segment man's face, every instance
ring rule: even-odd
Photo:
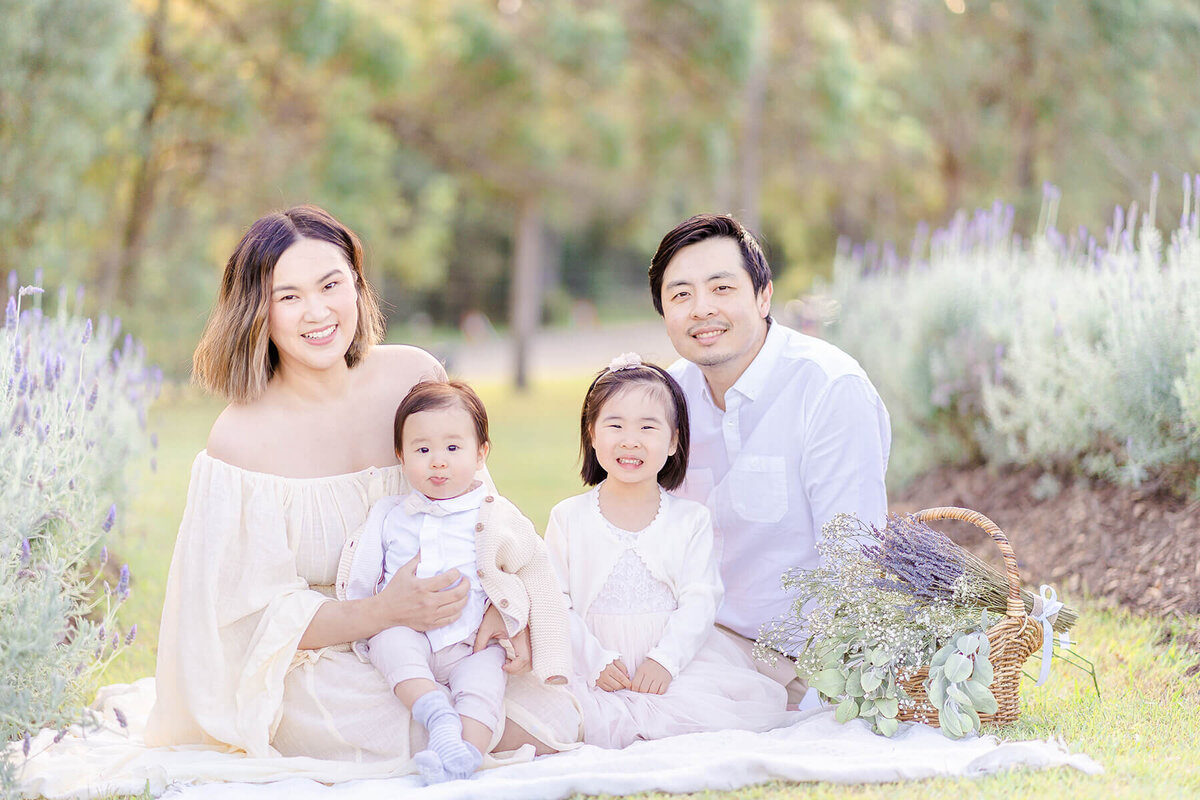
[[[681,248],[668,264],[664,272],[661,298],[668,335],[679,355],[701,367],[706,372],[715,371],[733,382],[753,360],[765,339],[772,287],[770,283],[760,292],[755,293],[751,279],[745,269],[737,242],[727,237],[715,237]]]

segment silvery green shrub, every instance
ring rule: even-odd
[[[67,298],[60,292],[55,314],[43,313],[41,288],[17,286],[15,273],[9,277],[9,294],[0,341],[0,743],[21,742],[41,729],[86,721],[82,708],[101,668],[135,635],[135,626],[121,627],[115,612],[130,590],[128,569],[110,564],[102,541],[118,521],[126,464],[146,444],[145,414],[161,383],[161,374],[146,367],[143,349],[128,335],[120,339],[120,320],[101,318],[97,323],[68,312]],[[0,794],[11,791],[20,758],[0,758]]]
[[[1032,465],[1132,485],[1159,479],[1175,489],[1196,489],[1200,440],[1200,178],[1184,180],[1184,211],[1177,229],[1165,237],[1155,223],[1156,180],[1148,213],[1118,208],[1101,241],[1081,230],[1067,238],[1054,229],[1057,194],[1049,189],[1039,234],[1026,241],[1012,233],[1010,209],[1002,206],[956,218],[949,227],[917,242],[908,258],[858,249],[840,251],[829,290],[840,314],[829,329],[830,338],[861,360],[891,411],[895,439],[891,476],[898,484],[936,463],[985,459],[997,464]]]

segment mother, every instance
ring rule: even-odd
[[[145,735],[148,745],[208,744],[243,750],[252,756],[290,755],[356,761],[407,759],[421,731],[375,669],[352,653],[349,643],[401,623],[422,631],[456,619],[466,600],[466,582],[452,588],[457,572],[428,579],[415,578],[416,558],[374,598],[352,601],[337,599],[336,585],[349,568],[343,552],[347,535],[364,522],[371,502],[406,489],[391,443],[395,407],[414,383],[446,375],[437,360],[415,347],[378,345],[384,325],[375,294],[362,275],[362,249],[355,235],[325,211],[305,205],[258,219],[241,240],[226,266],[217,303],[194,356],[194,376],[204,388],[231,401],[212,427],[206,450],[195,458],[184,516],[170,568],[158,647],[157,698]],[[498,750],[533,742],[540,752],[572,745],[578,738],[579,716],[566,693],[517,675],[510,682],[507,725]]]

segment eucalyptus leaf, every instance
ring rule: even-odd
[[[960,688],[961,684],[951,684],[947,686],[946,693],[947,697],[960,705],[971,705],[973,700]]]
[[[863,697],[865,693],[861,683],[861,672],[857,670],[852,670],[846,678],[844,692],[852,697]]]
[[[869,699],[864,699],[859,706],[859,717],[868,717],[876,715],[878,712],[875,702]]]
[[[943,708],[939,710],[939,720],[940,726],[944,734],[951,738],[956,739],[961,738],[963,734],[962,726],[957,711],[949,708]]]
[[[937,651],[932,658],[930,664],[931,673],[934,668],[943,667],[949,657],[954,651],[952,645],[946,645]]]
[[[875,723],[876,730],[884,736],[891,737],[897,732],[899,724],[897,720],[893,717],[883,716],[876,716]]]
[[[844,724],[850,720],[858,716],[858,702],[851,698],[836,704],[835,717],[838,723]]]
[[[976,658],[974,668],[971,679],[987,687],[993,683],[994,675],[993,667],[986,655],[982,655]]]
[[[961,711],[966,714],[970,724],[969,726],[969,730],[974,731],[980,730],[981,722],[979,715],[975,709],[969,706],[964,706]]]
[[[972,662],[964,656],[956,652],[950,654],[945,663],[945,674],[948,681],[955,683],[966,680],[971,676],[973,667]]]
[[[871,650],[869,659],[871,664],[876,667],[883,667],[889,664],[891,660],[891,656],[888,651],[882,648]]]
[[[961,654],[968,655],[973,655],[978,649],[978,642],[972,634],[965,634],[958,637],[955,643],[955,647]]]
[[[863,672],[860,679],[860,684],[865,692],[872,692],[882,684],[882,677],[877,670],[871,669]]]
[[[926,690],[930,704],[937,708],[941,708],[944,704],[946,700],[946,683],[944,677],[940,676],[928,682]]]
[[[875,706],[881,717],[890,718],[895,718],[898,714],[899,707],[898,700],[893,697],[883,697],[875,700]]]
[[[981,683],[971,680],[960,685],[970,698],[972,706],[981,713],[994,714],[998,709],[997,701],[991,691]]]
[[[846,686],[846,680],[839,669],[826,669],[817,673],[810,678],[809,685],[828,697],[836,698],[845,694]]]

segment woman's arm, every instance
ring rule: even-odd
[[[389,583],[377,594],[363,599],[327,601],[318,608],[299,643],[299,649],[314,649],[368,638],[387,628],[400,625],[423,631],[449,624],[459,617],[467,601],[470,585],[466,579],[453,586],[461,575],[456,569],[428,578],[418,578],[415,573],[420,554],[396,571]]]

